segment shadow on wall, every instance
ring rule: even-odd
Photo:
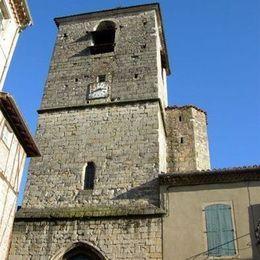
[[[159,205],[159,186],[158,179],[154,179],[134,188],[130,190],[115,197],[114,200],[122,200],[126,199],[133,200],[140,200],[140,199],[148,201],[151,204],[158,207]]]
[[[252,246],[252,251],[253,259],[260,259],[260,204],[255,204],[248,207],[248,211],[250,224],[250,234]],[[257,233],[259,233],[259,239],[257,239]],[[257,231],[257,228],[259,228],[259,231]]]
[[[78,53],[70,57],[70,58],[79,57],[90,56],[91,54],[91,53],[89,48],[85,48],[87,49],[84,49]]]

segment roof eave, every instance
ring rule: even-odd
[[[198,171],[182,173],[160,174],[159,177],[159,182],[161,186],[165,185],[173,187],[182,186],[204,185],[205,184],[217,184],[232,183],[250,181],[260,181],[260,166],[250,166],[248,167],[236,168],[224,169],[214,170],[202,171]]]
[[[5,117],[17,138],[24,149],[28,157],[36,157],[40,156],[40,153],[26,124],[12,96],[7,93],[3,92],[0,92],[0,109]]]
[[[21,31],[28,27],[32,25],[32,18],[28,5],[27,0],[11,0],[10,3],[12,7],[14,15]]]

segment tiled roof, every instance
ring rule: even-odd
[[[160,185],[183,186],[194,185],[209,184],[230,183],[250,181],[260,181],[260,165],[254,165],[256,166],[238,167],[221,169],[217,169],[204,171],[199,171],[179,173],[166,173],[168,174],[163,173],[159,175],[159,181]]]

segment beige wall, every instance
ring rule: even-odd
[[[207,255],[203,254],[196,257],[192,257],[207,250],[207,246],[205,228],[205,224],[203,208],[206,204],[220,202],[224,203],[226,202],[231,204],[233,211],[233,216],[236,241],[237,245],[238,255],[231,259],[260,259],[260,248],[256,244],[254,236],[254,229],[260,216],[260,182],[250,182],[247,187],[247,183],[219,184],[193,186],[175,187],[169,188],[167,193],[167,187],[162,188],[167,207],[169,207],[169,212],[163,221],[163,242],[164,260],[174,260],[195,259],[197,260],[208,259]]]
[[[3,87],[4,81],[9,67],[14,50],[16,45],[19,33],[19,26],[16,21],[13,13],[9,1],[3,0],[1,0],[0,8],[2,9],[5,14],[5,18],[2,23],[2,29],[0,29],[0,92]]]
[[[9,241],[12,229],[13,221],[16,208],[16,203],[24,164],[26,155],[22,147],[6,121],[1,111],[0,112],[0,259],[5,259],[9,246]],[[4,127],[8,126],[10,131],[10,143],[3,141],[3,135]]]

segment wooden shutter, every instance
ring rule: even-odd
[[[235,255],[236,253],[234,239],[234,233],[232,220],[231,209],[230,205],[222,204],[216,204],[205,207],[205,211],[207,236],[208,252],[208,256],[228,256]]]

